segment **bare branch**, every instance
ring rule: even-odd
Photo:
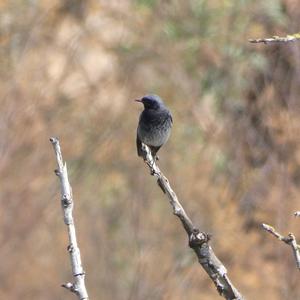
[[[66,163],[63,162],[62,154],[60,149],[59,140],[53,137],[49,139],[53,146],[57,161],[58,169],[55,170],[55,174],[59,177],[61,185],[61,203],[63,211],[64,219],[64,223],[67,225],[68,229],[69,242],[68,251],[70,255],[73,277],[74,275],[74,283],[66,283],[61,286],[65,288],[77,295],[79,300],[87,300],[89,299],[87,291],[85,285],[85,273],[82,266],[80,252],[77,242],[76,234],[73,216],[72,214],[74,205],[72,196],[72,192],[71,187],[69,183]]]
[[[266,44],[271,43],[283,43],[294,42],[298,40],[300,40],[300,32],[292,35],[288,35],[284,37],[274,36],[270,38],[251,39],[247,40],[251,43],[262,43]]]
[[[227,299],[236,299],[240,300],[244,299],[237,289],[232,284],[227,275],[227,271],[225,267],[218,258],[217,258],[209,244],[210,235],[204,232],[200,232],[200,230],[194,227],[193,223],[187,215],[179,201],[175,193],[172,189],[167,178],[163,174],[158,167],[148,147],[144,144],[142,144],[144,162],[146,163],[150,170],[151,175],[156,177],[159,186],[168,197],[174,213],[180,220],[189,238],[189,245],[195,252],[201,265],[213,281],[220,295]]]
[[[295,236],[291,233],[289,233],[287,237],[284,236],[277,232],[274,227],[271,226],[263,223],[262,226],[263,229],[268,232],[272,235],[276,237],[278,240],[282,241],[288,245],[291,246],[296,262],[297,268],[300,269],[300,246],[297,244]]]

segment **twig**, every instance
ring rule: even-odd
[[[279,240],[282,241],[288,245],[291,246],[296,262],[297,268],[300,269],[300,246],[298,245],[295,237],[294,234],[290,233],[289,233],[287,237],[285,237],[276,231],[275,228],[267,224],[264,224],[263,222],[262,227],[263,229],[268,232],[274,236]]]
[[[288,35],[284,37],[274,36],[270,38],[251,39],[247,40],[251,43],[262,43],[266,44],[271,43],[283,43],[294,42],[298,40],[300,40],[300,32],[292,35]]]
[[[61,286],[65,288],[76,294],[80,300],[87,300],[89,299],[87,291],[85,285],[85,273],[82,266],[80,252],[77,242],[74,221],[72,213],[74,205],[71,187],[69,183],[66,163],[63,162],[62,154],[60,149],[59,140],[53,137],[49,139],[53,146],[56,157],[58,167],[59,168],[55,170],[55,174],[59,177],[61,185],[61,203],[63,211],[64,219],[64,223],[67,225],[68,229],[69,242],[68,251],[70,255],[73,277],[74,275],[74,283],[69,282]]]
[[[167,178],[163,174],[158,167],[148,147],[144,144],[142,144],[143,155],[144,161],[150,169],[151,175],[157,177],[157,183],[164,193],[168,196],[170,203],[173,208],[173,213],[180,219],[189,239],[189,245],[195,252],[201,265],[213,281],[220,295],[227,299],[236,299],[240,300],[244,299],[237,289],[232,284],[228,277],[226,268],[216,256],[213,251],[209,243],[211,236],[204,232],[200,232],[200,230],[194,227],[193,223],[187,215],[179,201],[175,193],[172,189]]]

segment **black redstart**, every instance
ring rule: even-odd
[[[173,124],[172,116],[170,112],[160,97],[156,95],[151,94],[145,96],[140,99],[135,100],[135,101],[143,103],[144,109],[140,116],[137,131],[137,136],[136,140],[138,156],[142,156],[142,143],[146,144],[149,147],[154,158],[157,158],[156,154],[162,145],[165,144],[169,137],[171,132],[172,122]]]

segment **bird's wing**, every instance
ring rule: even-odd
[[[137,152],[138,156],[142,156],[142,143],[138,135],[138,133],[136,139]]]
[[[170,118],[172,125],[173,123],[173,119],[171,113],[169,113]]]

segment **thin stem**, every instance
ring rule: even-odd
[[[285,36],[285,37],[274,36],[270,38],[248,39],[250,40],[247,40],[251,43],[262,43],[266,44],[273,43],[285,43],[294,42],[298,40],[300,40],[300,32],[295,34]]]
[[[61,204],[63,212],[64,222],[67,225],[68,229],[69,244],[68,249],[70,256],[72,271],[74,279],[74,283],[69,282],[61,286],[65,288],[77,295],[79,300],[87,300],[89,299],[87,291],[85,285],[85,273],[82,266],[80,252],[77,242],[76,234],[73,216],[73,209],[74,205],[71,186],[70,187],[68,176],[66,163],[63,162],[63,160],[59,140],[53,137],[49,139],[52,144],[56,157],[58,169],[54,173],[59,177],[61,185]]]
[[[262,226],[263,229],[268,232],[279,240],[285,243],[291,247],[295,258],[297,268],[300,270],[300,246],[298,245],[295,237],[294,234],[290,233],[289,233],[287,237],[284,236],[277,232],[274,227],[271,226],[263,223]]]

